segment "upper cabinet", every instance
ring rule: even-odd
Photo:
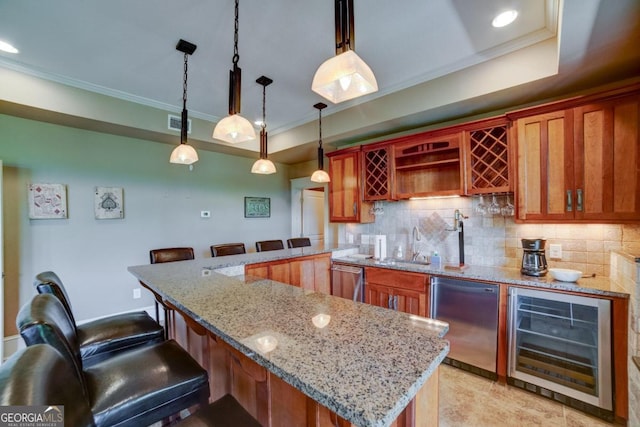
[[[363,201],[361,186],[361,157],[362,153],[359,146],[357,148],[342,150],[328,154],[329,160],[329,173],[331,180],[329,183],[329,200],[330,222],[345,222],[368,223],[373,222],[375,218],[371,212],[371,204]]]
[[[518,180],[517,191],[517,220],[536,222],[570,221],[601,222],[640,221],[640,150],[639,146],[640,94],[602,99],[604,100],[524,117],[518,117],[516,121]]]
[[[498,118],[476,124],[463,132],[464,149],[466,160],[466,195],[493,193],[503,193],[513,191],[511,179],[511,164],[508,140],[508,122],[506,118]]]
[[[399,142],[394,144],[395,195],[397,199],[407,199],[411,197],[458,195],[464,194],[463,187],[464,170],[461,149],[461,132],[454,132],[440,135],[431,133],[421,134],[406,138],[406,142]]]

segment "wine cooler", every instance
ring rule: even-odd
[[[591,404],[596,412],[601,409],[612,411],[610,300],[511,287],[509,291],[510,302],[509,337],[509,382],[566,404],[584,409],[582,403]]]

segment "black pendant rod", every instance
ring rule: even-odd
[[[180,144],[187,144],[188,134],[188,112],[186,107],[187,101],[188,57],[195,52],[197,45],[191,43],[182,39],[180,39],[175,49],[184,53],[183,96],[183,107],[181,117],[181,131]]]

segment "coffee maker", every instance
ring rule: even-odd
[[[531,276],[535,276],[537,277],[546,275],[548,268],[545,255],[545,248],[546,240],[537,238],[522,238],[523,255],[521,273]]]

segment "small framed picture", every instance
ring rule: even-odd
[[[28,185],[29,219],[67,219],[67,197],[66,186],[62,184],[33,183]]]
[[[123,188],[119,187],[96,187],[95,192],[94,207],[96,219],[120,219],[124,217],[123,204]]]
[[[266,218],[270,217],[270,198],[262,197],[244,197],[244,214],[245,218]]]

